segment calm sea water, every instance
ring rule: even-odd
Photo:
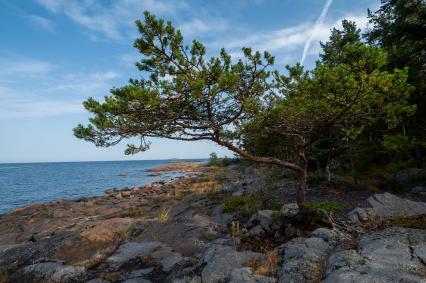
[[[165,172],[160,176],[146,176],[150,173],[146,169],[175,162],[175,160],[151,160],[149,161],[122,161],[88,162],[34,163],[6,164],[0,164],[0,214],[5,213],[14,208],[34,203],[42,203],[60,199],[74,199],[85,196],[103,195],[105,189],[115,187],[119,188],[139,186],[156,181],[162,180],[166,181],[183,174],[178,172]],[[126,173],[126,176],[119,176],[120,173]],[[204,160],[186,160],[189,161],[206,161]]]

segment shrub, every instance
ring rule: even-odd
[[[344,208],[343,205],[340,204],[335,202],[331,202],[326,200],[322,201],[314,201],[310,200],[312,201],[306,201],[305,204],[306,207],[313,210],[316,209],[322,209],[328,212],[332,212],[333,213],[338,214],[342,212]]]
[[[253,195],[248,195],[244,196],[232,196],[226,199],[224,203],[223,212],[227,213],[232,212],[234,212],[238,214],[243,217],[248,216],[256,212],[257,210],[257,205],[256,200]]]

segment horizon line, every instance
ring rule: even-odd
[[[120,162],[149,161],[159,161],[180,160],[203,160],[208,159],[208,157],[198,158],[193,158],[187,157],[189,158],[173,158],[153,159],[141,159],[121,160],[85,160],[65,161],[37,161],[31,162],[33,161],[21,162],[0,162],[0,165],[7,164],[30,164],[51,163],[68,163],[89,162]]]

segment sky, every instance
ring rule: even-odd
[[[210,142],[182,142],[160,139],[152,139],[151,150],[132,156],[124,156],[125,143],[109,148],[97,148],[92,144],[76,139],[72,134],[72,129],[79,123],[85,124],[90,116],[82,106],[82,102],[89,97],[102,99],[112,87],[125,85],[130,78],[139,78],[145,75],[138,72],[133,63],[142,58],[132,46],[138,34],[133,21],[143,18],[143,11],[148,10],[159,17],[169,20],[181,30],[187,43],[196,38],[205,44],[209,56],[216,56],[222,46],[235,58],[241,57],[241,47],[250,47],[258,51],[269,50],[276,58],[275,68],[280,70],[287,64],[301,63],[307,68],[312,68],[319,55],[321,41],[326,41],[332,27],[339,27],[341,20],[346,18],[357,22],[360,28],[364,29],[368,26],[367,9],[377,10],[380,0],[181,0],[24,0],[0,0],[0,163],[19,162],[47,162],[113,160],[140,160],[178,158],[207,158],[210,152],[231,156],[230,152]]]

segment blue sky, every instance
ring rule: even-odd
[[[276,68],[302,61],[307,68],[311,68],[319,53],[319,42],[328,39],[330,28],[338,25],[343,18],[354,20],[364,29],[367,25],[367,8],[377,10],[380,0],[225,0],[221,1],[171,0],[118,0],[112,1],[78,0],[0,0],[0,162],[28,162],[184,158],[202,158],[214,151],[222,155],[231,153],[211,143],[205,142],[193,143],[154,139],[150,151],[133,156],[123,156],[125,144],[106,149],[73,138],[72,129],[79,123],[85,123],[89,116],[80,104],[89,96],[100,98],[108,94],[111,87],[125,85],[130,77],[137,78],[141,75],[134,66],[134,62],[141,58],[131,45],[137,36],[134,20],[141,17],[145,9],[161,17],[171,20],[181,30],[188,41],[197,38],[205,44],[210,55],[216,55],[221,47],[225,47],[236,59],[240,56],[241,47],[251,47],[258,50],[269,50],[276,58]]]

